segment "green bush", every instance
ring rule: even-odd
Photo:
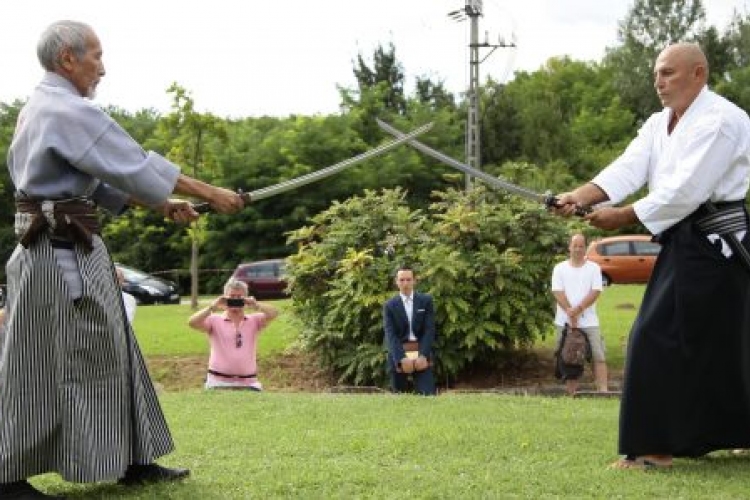
[[[289,243],[297,246],[298,252],[288,259],[293,312],[300,321],[300,341],[304,348],[314,351],[326,368],[336,373],[340,381],[357,385],[384,384],[386,376],[382,324],[382,305],[395,291],[392,275],[399,264],[411,264],[417,269],[418,289],[432,294],[435,300],[438,329],[436,348],[438,376],[455,376],[472,364],[491,363],[507,358],[509,352],[528,347],[550,329],[553,311],[549,283],[552,268],[565,250],[568,239],[568,227],[538,206],[477,187],[469,192],[459,191],[436,192],[428,213],[411,209],[406,202],[406,193],[400,189],[372,192],[335,204],[312,219],[312,224],[290,233]]]

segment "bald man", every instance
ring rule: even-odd
[[[607,371],[604,342],[601,334],[599,320],[596,308],[596,302],[602,291],[602,275],[600,265],[586,259],[586,241],[583,234],[577,233],[572,235],[569,242],[569,259],[558,263],[553,269],[551,284],[551,291],[555,299],[556,307],[554,322],[556,329],[556,352],[562,348],[563,332],[567,326],[580,329],[587,338],[592,351],[593,367],[597,391],[608,392]],[[578,391],[578,377],[562,373],[568,394],[573,395]]]
[[[561,206],[556,213],[569,216],[577,205],[590,206],[607,202],[585,218],[592,226],[610,230],[641,223],[663,245],[629,338],[620,420],[619,451],[625,456],[612,465],[617,468],[671,467],[673,457],[697,457],[715,450],[750,447],[750,385],[747,374],[750,364],[749,317],[750,265],[742,259],[733,243],[749,249],[747,212],[744,202],[750,180],[750,120],[743,110],[707,88],[709,70],[705,56],[696,44],[678,43],[664,48],[654,64],[654,86],[664,108],[648,119],[623,154],[588,183],[560,196]],[[647,184],[649,193],[633,203],[613,207]]]

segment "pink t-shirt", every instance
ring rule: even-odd
[[[238,328],[235,328],[233,321],[224,314],[212,314],[207,317],[203,326],[208,335],[210,347],[209,369],[229,375],[247,375],[256,373],[257,367],[256,357],[257,351],[257,339],[267,322],[264,313],[254,313],[245,315]],[[207,385],[222,385],[259,386],[257,377],[249,378],[231,378],[208,374]],[[240,337],[240,342],[238,342],[238,333]]]

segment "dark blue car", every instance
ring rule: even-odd
[[[139,305],[154,304],[179,304],[181,299],[177,284],[172,281],[152,275],[131,267],[116,263],[116,267],[122,271],[124,278],[123,291],[133,295]]]

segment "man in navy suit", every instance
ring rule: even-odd
[[[414,270],[407,266],[402,266],[397,270],[395,281],[400,293],[387,301],[383,310],[385,340],[388,350],[387,363],[393,392],[404,392],[408,390],[410,374],[413,378],[416,392],[423,395],[436,395],[436,387],[432,368],[433,360],[432,346],[436,336],[434,307],[431,295],[413,291],[416,280]]]

